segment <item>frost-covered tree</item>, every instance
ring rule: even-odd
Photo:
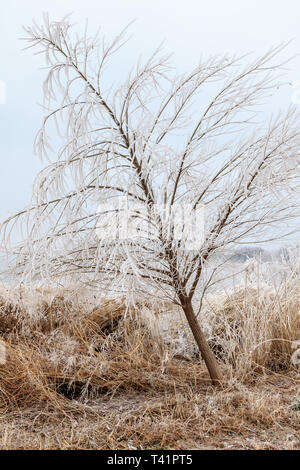
[[[31,205],[5,222],[2,229],[7,243],[9,235],[18,223],[27,231],[24,242],[18,246],[15,267],[23,280],[76,278],[109,292],[125,292],[130,302],[138,295],[172,300],[182,308],[214,384],[222,381],[221,372],[201,327],[201,306],[204,293],[222,276],[223,251],[238,244],[275,238],[287,232],[286,223],[300,212],[296,197],[299,189],[299,115],[294,108],[266,121],[265,113],[259,114],[258,107],[276,90],[285,62],[279,58],[285,45],[274,47],[260,58],[240,57],[227,55],[202,58],[192,72],[177,77],[169,65],[170,57],[164,56],[159,47],[145,63],[140,60],[121,85],[117,68],[123,67],[122,52],[126,39],[124,31],[110,43],[88,36],[87,27],[80,38],[67,17],[58,22],[52,22],[45,16],[43,25],[34,24],[26,29],[28,44],[46,57],[48,71],[43,87],[47,112],[35,142],[36,150],[42,158],[48,158],[49,164],[40,172],[35,181]],[[106,72],[108,65],[114,65],[114,57],[116,61],[114,81]]]

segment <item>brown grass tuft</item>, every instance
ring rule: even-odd
[[[254,290],[238,290],[232,296],[208,298],[205,307],[204,320],[211,330],[210,342],[219,358],[227,383],[226,389],[217,391],[211,386],[205,367],[198,355],[178,354],[178,347],[189,350],[191,338],[183,333],[184,325],[170,305],[152,306],[141,301],[134,308],[128,309],[123,299],[103,299],[99,305],[85,297],[81,301],[66,291],[32,292],[23,291],[14,297],[12,292],[0,299],[0,448],[104,448],[117,449],[140,448],[299,448],[300,442],[296,436],[299,429],[299,413],[296,405],[299,401],[300,385],[299,367],[291,363],[292,341],[300,338],[299,319],[300,291],[293,291],[288,297],[273,291],[261,293]],[[167,336],[162,326],[172,322]]]

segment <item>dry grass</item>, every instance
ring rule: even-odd
[[[300,368],[291,361],[292,341],[300,339],[300,289],[281,292],[269,291],[259,292],[254,289],[238,290],[229,297],[221,296],[207,299],[202,320],[210,334],[210,342],[219,358],[226,380],[226,387],[222,391],[211,388],[205,367],[196,352],[191,338],[178,312],[169,305],[149,305],[141,301],[129,311],[122,299],[103,299],[99,301],[82,294],[74,296],[72,292],[40,289],[31,292],[23,290],[14,291],[3,288],[0,299],[0,337],[6,357],[0,361],[0,448],[51,449],[118,449],[139,448],[198,449],[202,448],[293,449],[300,448],[299,430],[300,426],[298,403],[300,399]]]

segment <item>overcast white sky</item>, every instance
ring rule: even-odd
[[[192,67],[198,60],[200,54],[244,52],[253,51],[257,53],[263,52],[271,46],[287,40],[295,39],[286,52],[288,56],[300,53],[300,4],[298,0],[158,0],[1,0],[0,11],[0,33],[1,37],[0,64],[0,80],[6,83],[7,93],[6,103],[0,105],[0,219],[18,210],[28,203],[30,197],[32,181],[40,166],[38,157],[33,155],[33,140],[41,121],[42,111],[38,104],[42,102],[42,83],[44,72],[40,68],[43,64],[42,56],[33,56],[33,50],[21,51],[24,44],[18,39],[23,36],[22,25],[30,25],[33,18],[39,21],[44,10],[54,19],[59,19],[67,13],[74,12],[74,21],[81,22],[87,17],[91,28],[95,30],[100,26],[105,34],[110,38],[132,20],[137,19],[131,28],[133,37],[131,49],[124,54],[120,67],[128,67],[134,57],[151,51],[164,39],[167,51],[174,51],[174,63],[180,72]],[[274,111],[289,104],[293,88],[286,90],[271,103]],[[300,80],[300,56],[290,65],[289,80]]]

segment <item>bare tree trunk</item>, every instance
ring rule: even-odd
[[[222,375],[220,370],[216,359],[211,349],[208,344],[204,334],[201,329],[197,319],[194,312],[191,300],[185,302],[181,302],[182,307],[191,329],[195,340],[203,357],[211,378],[214,385],[222,385]]]

